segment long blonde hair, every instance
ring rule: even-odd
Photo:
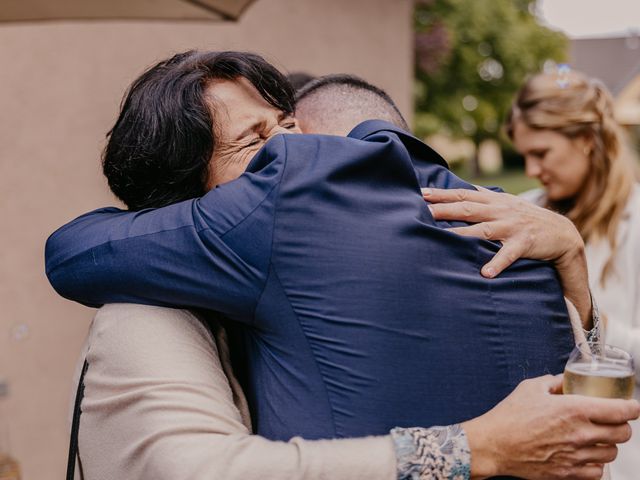
[[[613,262],[617,248],[617,230],[636,179],[635,164],[626,146],[622,129],[614,119],[613,100],[611,95],[600,81],[590,78],[579,72],[564,69],[554,73],[544,73],[533,76],[526,82],[517,95],[508,114],[506,129],[512,141],[515,122],[523,122],[528,128],[551,130],[562,134],[571,139],[582,137],[590,141],[591,147],[589,154],[590,170],[584,184],[574,198],[555,202],[547,200],[547,207],[563,214],[573,221],[585,242],[607,240],[610,246],[611,254],[604,267],[600,281],[602,285],[613,270]]]

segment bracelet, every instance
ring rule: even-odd
[[[601,339],[602,332],[601,327],[601,322],[599,310],[596,302],[594,298],[592,293],[590,292],[591,297],[592,317],[593,326],[591,330],[583,330],[587,341],[590,342],[599,343]]]
[[[437,426],[429,428],[393,428],[390,433],[395,445],[397,460],[397,480],[469,480],[471,459],[470,451],[466,435],[462,427],[458,423],[450,426]]]

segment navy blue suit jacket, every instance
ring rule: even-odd
[[[498,251],[498,244],[449,233],[446,222],[434,222],[420,192],[420,186],[473,188],[449,172],[444,161],[425,144],[386,123],[372,120],[358,126],[348,138],[316,135],[277,135],[266,144],[239,179],[214,189],[201,198],[158,209],[131,213],[112,208],[95,211],[77,219],[51,235],[46,248],[47,273],[52,284],[62,296],[90,305],[117,302],[132,302],[216,310],[243,324],[248,353],[249,377],[248,392],[259,434],[275,439],[345,437],[387,433],[394,426],[425,426],[456,423],[484,413],[502,399],[524,378],[562,371],[573,341],[561,290],[555,271],[548,263],[522,260],[492,281],[479,275],[480,268]]]

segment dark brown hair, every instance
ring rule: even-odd
[[[130,86],[123,100],[119,117],[107,136],[108,142],[103,153],[103,171],[113,192],[132,210],[163,206],[187,199],[202,196],[206,191],[210,160],[216,144],[215,106],[206,96],[206,89],[210,81],[217,79],[233,80],[241,77],[247,79],[268,103],[290,115],[294,110],[294,92],[288,81],[279,71],[260,56],[252,53],[227,51],[223,52],[209,52],[187,51],[160,62],[147,70]]]

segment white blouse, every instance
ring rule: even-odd
[[[617,234],[617,251],[614,261],[614,268],[603,287],[600,281],[603,269],[611,253],[608,241],[590,242],[586,245],[586,253],[590,278],[590,286],[602,313],[607,317],[606,341],[629,352],[635,358],[637,380],[640,381],[640,185],[636,185],[622,217]]]
[[[603,287],[600,281],[604,267],[611,254],[610,245],[606,239],[586,244],[586,254],[588,267],[590,288],[599,308],[601,315],[607,318],[605,336],[607,343],[623,349],[631,354],[634,359],[636,368],[636,383],[635,398],[640,400],[640,338],[640,184],[635,184],[619,225],[617,235],[617,249],[612,270]],[[640,473],[640,420],[632,423],[634,433],[630,442],[619,446],[618,458],[611,467],[611,480],[638,480]],[[543,190],[539,189],[523,193],[522,197],[539,205],[543,205],[545,200]]]

